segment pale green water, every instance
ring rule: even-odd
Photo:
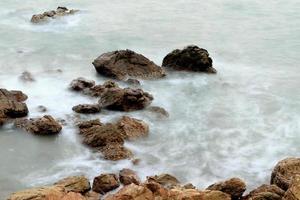
[[[137,170],[141,177],[162,172],[172,173],[184,182],[191,182],[200,188],[204,188],[215,181],[235,176],[245,179],[250,189],[268,181],[273,167],[277,161],[287,156],[299,156],[300,104],[300,96],[298,89],[300,82],[299,68],[300,38],[300,4],[297,0],[257,1],[212,0],[203,2],[198,0],[185,1],[181,0],[166,1],[151,0],[143,2],[135,0],[119,1],[115,0],[65,1],[33,1],[1,0],[0,8],[0,87],[22,90],[30,96],[27,103],[31,112],[30,116],[40,116],[36,109],[37,105],[45,105],[53,116],[65,118],[67,114],[72,114],[71,107],[76,104],[96,101],[67,91],[67,86],[72,79],[82,76],[94,79],[100,83],[105,80],[97,75],[91,63],[94,58],[106,51],[128,48],[142,53],[159,64],[167,53],[175,48],[180,48],[189,44],[195,44],[208,49],[219,72],[215,77],[202,74],[178,73],[169,74],[167,79],[155,81],[143,81],[143,88],[153,94],[155,98],[153,105],[165,107],[170,113],[170,119],[160,120],[142,111],[129,114],[142,119],[150,124],[151,132],[149,138],[127,144],[142,161],[139,166],[132,166],[129,161],[111,162],[102,160],[82,145],[70,119],[62,134],[56,137],[48,138],[35,137],[13,129],[8,125],[0,130],[0,198],[4,199],[11,192],[29,187],[53,183],[58,179],[69,175],[84,174],[91,178],[100,173],[107,172],[116,172],[125,166]],[[54,9],[59,5],[82,10],[78,15],[63,18],[41,26],[34,26],[29,23],[31,15],[50,9]],[[37,82],[24,84],[17,77],[25,70],[31,71]],[[104,122],[123,113],[106,112],[99,115]],[[62,73],[55,72],[56,69],[62,69]]]

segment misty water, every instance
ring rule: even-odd
[[[146,1],[128,0],[124,1],[110,0],[68,1],[0,0],[0,88],[21,90],[29,96],[27,102],[30,112],[29,118],[44,115],[38,112],[37,106],[43,105],[48,108],[47,114],[65,119],[67,123],[60,135],[49,137],[33,136],[8,124],[0,129],[0,199],[4,199],[11,192],[31,187],[51,184],[61,178],[71,175],[83,174],[91,179],[100,173],[115,172],[125,167],[135,170],[144,180],[146,176],[161,173],[169,173],[178,177],[184,184],[190,182],[202,189],[214,182],[232,177],[239,177],[245,180],[249,189],[269,181],[271,171],[277,161],[289,156],[299,156],[300,104],[299,86],[300,82],[299,56],[300,50],[300,2],[296,0],[255,1],[217,0],[204,1],[194,0],[150,0]],[[170,118],[162,119],[145,111],[127,113],[104,111],[97,115],[82,115],[83,119],[99,118],[105,123],[125,114],[144,120],[151,126],[149,137],[126,144],[142,162],[138,165],[134,165],[128,160],[115,162],[104,160],[81,143],[73,120],[74,114],[71,107],[80,103],[96,102],[97,100],[71,92],[67,87],[71,80],[80,76],[93,79],[98,83],[103,83],[106,79],[97,75],[91,63],[96,57],[105,52],[120,49],[130,49],[142,54],[160,65],[164,56],[174,49],[183,47],[191,44],[195,44],[208,50],[214,61],[214,66],[218,71],[218,75],[182,72],[170,72],[166,78],[153,81],[142,81],[142,88],[152,94],[155,99],[151,105],[164,107],[170,114]],[[81,10],[76,15],[60,18],[43,25],[34,25],[29,22],[32,14],[54,9],[59,5]],[[24,70],[32,73],[36,81],[24,83],[18,78]]]

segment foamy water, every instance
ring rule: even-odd
[[[15,129],[9,124],[0,129],[0,199],[4,198],[11,192],[29,187],[50,184],[65,176],[83,174],[91,178],[103,172],[116,172],[125,167],[135,169],[141,177],[164,172],[174,174],[184,183],[189,181],[200,188],[204,188],[213,182],[232,177],[240,177],[246,181],[249,189],[269,181],[271,170],[277,161],[288,156],[299,156],[300,104],[300,96],[298,89],[300,82],[299,68],[300,38],[299,1],[293,0],[288,3],[279,0],[270,2],[254,1],[215,0],[203,2],[196,0],[185,1],[181,0],[165,1],[152,0],[143,2],[134,0],[122,1],[111,0],[71,1],[53,1],[47,0],[40,2],[32,0],[20,3],[16,0],[1,0],[0,8],[0,87],[21,90],[29,96],[27,103],[30,110],[30,117],[41,116],[36,107],[43,105],[48,108],[48,114],[68,120],[60,135],[52,137],[37,137]],[[167,53],[176,48],[181,48],[189,44],[196,44],[209,50],[218,71],[218,75],[211,75],[192,73],[171,73],[164,79],[153,81],[142,81],[142,88],[153,94],[155,99],[152,105],[164,107],[170,114],[170,118],[162,120],[144,111],[128,113],[105,111],[97,115],[82,116],[83,120],[97,117],[106,122],[124,114],[145,120],[150,126],[150,137],[126,144],[142,162],[135,167],[127,160],[115,162],[102,160],[100,156],[82,145],[73,121],[75,115],[71,109],[75,104],[95,102],[98,100],[68,91],[68,85],[71,80],[80,76],[96,80],[97,84],[107,80],[97,75],[91,63],[101,53],[118,49],[131,49],[143,54],[159,65]],[[32,14],[55,8],[59,5],[82,10],[77,15],[65,17],[40,26],[32,25],[29,21]],[[37,81],[30,83],[22,82],[19,77],[24,70],[30,71]]]

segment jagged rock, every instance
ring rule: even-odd
[[[15,122],[16,127],[25,129],[27,131],[37,135],[48,135],[55,134],[59,133],[62,129],[62,127],[53,117],[49,115],[46,115],[40,118],[30,119],[17,119]]]
[[[53,19],[59,16],[62,16],[71,15],[79,11],[77,10],[70,9],[72,10],[70,10],[65,7],[59,7],[55,10],[47,11],[42,14],[36,14],[32,16],[31,21],[33,23],[37,23],[46,22],[50,19]]]
[[[105,83],[101,85],[96,85],[90,88],[84,90],[83,92],[86,96],[87,95],[94,97],[101,97],[104,93],[105,92],[110,89],[113,88],[119,88],[118,84],[116,82],[112,81],[108,80],[110,81],[103,82]]]
[[[246,186],[245,182],[238,178],[231,178],[231,179],[221,182],[219,182],[209,186],[207,189],[208,190],[216,190],[221,191],[230,195],[231,195],[232,199],[235,200],[240,199],[245,191],[246,190]]]
[[[63,198],[66,194],[64,187],[60,186],[51,186],[49,187],[42,187],[30,189],[25,190],[21,191],[11,194],[11,196],[6,200],[58,200]]]
[[[120,51],[115,51],[102,54],[94,60],[93,64],[97,72],[102,75],[116,79],[121,80],[125,80],[129,78],[154,79],[164,77],[165,73],[163,69],[142,55],[130,50],[118,50]]]
[[[267,185],[265,184],[253,190],[247,195],[244,198],[243,196],[243,200],[281,200],[284,195],[285,191],[282,190],[282,189],[275,185]]]
[[[125,185],[129,185],[129,184],[133,183],[137,185],[141,184],[140,183],[140,180],[136,173],[132,170],[128,169],[122,169],[119,173],[119,178],[121,183]]]
[[[168,110],[167,112],[164,108],[156,106],[149,106],[147,109],[147,110],[160,116],[161,117],[169,117],[169,115]]]
[[[73,107],[72,110],[78,113],[90,114],[95,113],[99,113],[101,111],[101,107],[97,104],[80,104],[78,105]]]
[[[100,121],[99,119],[93,119],[95,120],[83,121],[77,124],[80,130],[80,133],[83,134],[86,129],[87,131],[89,127],[90,128],[94,126],[101,126],[103,125]]]
[[[152,192],[146,187],[133,184],[131,184],[124,187],[115,194],[114,195],[110,195],[105,199],[108,200],[154,200],[154,196]]]
[[[160,174],[162,175],[158,175],[147,177],[147,181],[149,182],[153,181],[158,183],[162,185],[167,188],[171,188],[175,186],[178,186],[180,182],[177,179],[177,178],[169,174]]]
[[[300,200],[300,175],[298,174],[293,177],[293,178],[290,182],[289,188],[288,189],[285,194],[283,198],[283,200]]]
[[[189,46],[181,50],[177,49],[168,54],[163,60],[162,66],[164,67],[168,67],[177,70],[183,70],[199,72],[214,73],[218,72],[214,69],[212,64],[213,62],[207,50],[205,49],[200,48],[197,46]]]
[[[140,137],[144,137],[148,135],[149,131],[149,126],[144,121],[133,118],[127,116],[123,116],[117,123],[117,125],[119,128],[124,139],[131,140],[133,140]]]
[[[140,110],[150,105],[153,99],[153,96],[146,92],[140,89],[124,88],[126,89],[116,88],[111,88],[113,89],[106,90],[102,95],[99,101],[100,106],[111,110],[128,111]]]
[[[31,73],[27,71],[25,71],[21,74],[20,78],[22,81],[27,82],[31,82],[35,81],[35,80]]]
[[[133,153],[128,149],[122,145],[118,143],[111,143],[103,147],[98,148],[103,155],[104,157],[104,159],[115,161],[126,159],[128,159],[132,157],[133,155]]]
[[[135,86],[140,86],[141,84],[139,80],[130,78],[131,79],[127,79],[126,82],[127,84]]]
[[[142,185],[146,187],[153,193],[154,198],[157,199],[168,200],[170,195],[170,194],[169,190],[165,188],[161,185],[160,184],[153,181],[148,181]]]
[[[95,81],[86,79],[81,77],[78,78],[73,80],[70,84],[70,88],[73,90],[77,91],[81,91],[87,88],[90,88],[94,86],[95,85]]]
[[[27,116],[28,112],[27,104],[23,103],[27,98],[25,94],[20,91],[14,91],[16,90],[9,91],[5,89],[0,89],[0,125],[5,123],[10,118],[16,118],[23,117]]]
[[[119,187],[120,185],[119,180],[118,182],[118,177],[114,174],[101,174],[101,175],[94,178],[93,185],[92,187],[93,191],[103,194],[104,194]]]
[[[274,169],[273,169],[271,177],[271,184],[274,184],[281,188],[281,189],[286,190],[288,189],[291,181],[295,176],[296,175],[300,175],[300,158],[287,158],[283,160],[279,162],[278,162]]]
[[[90,190],[91,189],[89,181],[86,177],[82,176],[73,176],[62,179],[54,184],[55,185],[59,185],[64,187],[67,192],[84,193]]]

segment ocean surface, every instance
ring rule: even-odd
[[[219,0],[202,1],[196,0],[149,0],[145,1],[131,0],[122,1],[116,0],[59,0],[25,0],[0,0],[0,88],[23,90],[29,97],[27,103],[30,110],[30,118],[44,115],[37,110],[38,105],[46,106],[53,117],[66,119],[67,124],[60,135],[49,137],[39,137],[17,130],[10,124],[0,128],[0,199],[5,199],[11,192],[31,187],[51,184],[61,178],[71,175],[83,174],[91,179],[97,175],[107,172],[117,172],[124,167],[136,170],[142,179],[149,175],[168,173],[175,175],[184,183],[191,183],[202,189],[215,182],[232,177],[239,177],[245,180],[249,190],[269,181],[272,169],[277,162],[287,156],[300,156],[300,67],[300,0],[253,1]],[[153,81],[142,81],[142,88],[153,94],[155,99],[151,105],[163,107],[170,112],[170,117],[162,120],[144,111],[127,113],[104,111],[97,115],[82,116],[83,119],[99,118],[105,123],[125,114],[144,120],[150,125],[150,136],[134,142],[127,142],[126,146],[133,150],[136,157],[141,159],[141,163],[135,166],[128,160],[115,162],[103,160],[100,156],[81,144],[73,119],[75,115],[71,108],[80,103],[96,102],[97,100],[71,92],[68,87],[71,80],[81,76],[103,83],[106,79],[97,75],[91,63],[96,57],[105,52],[120,49],[130,49],[142,54],[160,65],[165,55],[174,49],[194,44],[207,49],[214,61],[214,65],[218,72],[217,76],[198,73],[178,72],[169,73],[167,78]],[[29,18],[34,14],[53,9],[58,6],[65,6],[81,11],[75,15],[57,19],[42,25],[32,25]],[[22,82],[19,75],[28,70],[35,78],[35,82]]]

